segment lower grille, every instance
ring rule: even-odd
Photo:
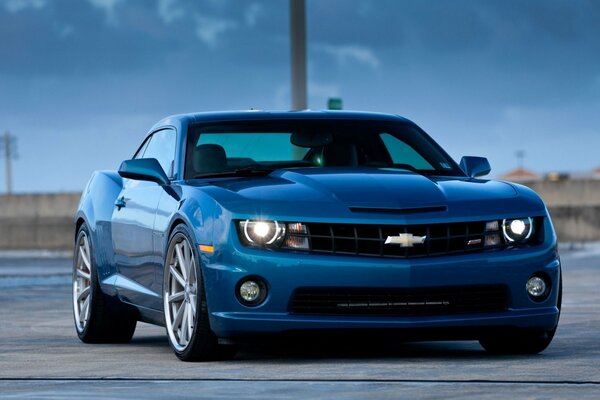
[[[295,291],[291,303],[290,312],[298,314],[349,315],[391,315],[404,316],[437,315],[501,311],[507,309],[508,304],[507,287],[503,285],[489,285],[487,286],[450,287],[435,288],[405,289],[390,288],[384,289],[346,288],[341,289],[333,288],[302,288]]]

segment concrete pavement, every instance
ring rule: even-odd
[[[85,345],[76,338],[72,322],[69,281],[70,261],[65,259],[44,260],[0,260],[0,398],[35,398],[46,399],[80,397],[99,398],[308,398],[375,399],[408,397],[415,398],[538,398],[600,398],[600,274],[600,245],[562,253],[565,291],[562,318],[555,340],[545,352],[536,356],[490,356],[475,342],[408,343],[388,346],[366,346],[362,343],[326,347],[305,345],[289,348],[276,345],[244,348],[232,361],[201,363],[182,363],[176,359],[168,345],[163,328],[139,324],[132,343],[124,345]]]

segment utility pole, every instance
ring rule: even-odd
[[[306,52],[306,21],[305,0],[290,0],[290,34],[291,56],[291,84],[292,110],[302,110],[307,108],[307,93]]]
[[[12,194],[12,160],[17,158],[16,145],[16,137],[10,134],[10,132],[6,131],[1,140],[0,145],[0,156],[5,158],[6,189],[7,194]]]

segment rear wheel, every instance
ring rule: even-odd
[[[222,351],[226,349],[218,345],[216,337],[210,327],[207,305],[203,281],[202,270],[199,264],[199,255],[192,243],[191,235],[185,225],[178,225],[171,235],[164,267],[164,277],[163,290],[165,322],[170,344],[177,357],[183,361],[210,360],[235,355],[234,351]]]
[[[78,337],[85,343],[125,343],[130,341],[135,329],[137,320],[133,317],[124,313],[118,313],[108,308],[99,284],[97,271],[94,262],[93,250],[88,228],[84,223],[78,231],[74,252],[73,277],[73,307],[75,327]]]
[[[533,331],[517,330],[505,332],[501,335],[490,336],[482,338],[479,341],[481,346],[488,352],[494,354],[536,354],[541,352],[547,348],[553,339],[557,329],[558,323],[551,331]],[[559,289],[557,305],[559,312],[559,318],[562,304],[562,274],[559,281]]]

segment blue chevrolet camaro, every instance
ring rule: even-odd
[[[157,122],[132,158],[123,162],[118,171],[95,172],[84,191],[77,211],[73,279],[74,326],[82,342],[129,342],[139,321],[165,326],[172,349],[181,360],[211,359],[233,354],[233,345],[254,337],[290,333],[381,334],[409,340],[439,339],[478,340],[486,350],[496,353],[536,353],[545,349],[553,338],[559,319],[562,293],[561,272],[556,235],[543,201],[531,190],[518,184],[482,179],[491,170],[486,158],[464,157],[459,165],[416,124],[399,116],[356,112],[246,112],[182,114]]]

